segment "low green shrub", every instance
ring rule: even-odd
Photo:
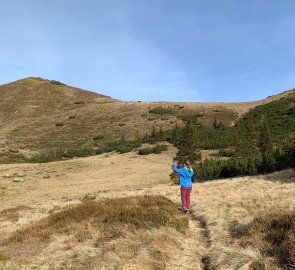
[[[117,145],[116,151],[121,154],[130,152],[136,147],[132,145],[119,145],[118,147]]]
[[[59,81],[54,80],[50,80],[50,83],[56,85],[65,85],[65,84]]]
[[[93,140],[96,141],[103,139],[105,137],[102,135],[97,135],[93,137]]]
[[[150,147],[146,147],[148,148],[142,148],[138,150],[138,154],[141,155],[148,155],[154,153],[154,148]]]
[[[85,101],[75,101],[74,104],[80,105],[85,104]]]
[[[208,180],[212,180],[222,178],[227,178],[245,175],[254,175],[260,172],[261,168],[262,160],[263,159],[259,156],[255,157],[245,158],[231,158],[227,160],[217,160],[207,159],[201,163],[194,165],[195,174],[193,179],[200,182]]]
[[[138,150],[138,154],[141,155],[147,155],[155,153],[153,154],[159,154],[168,149],[167,145],[165,145],[161,144],[163,145],[158,145],[154,147],[152,147],[142,148]]]
[[[142,144],[143,143],[139,140],[130,140],[124,141],[126,140],[120,140],[122,141],[117,141],[109,142],[97,148],[95,152],[97,155],[114,151],[116,151],[121,154],[124,153],[130,152],[136,148],[140,147]]]
[[[26,163],[46,163],[51,162],[64,160],[65,158],[84,157],[91,156],[95,154],[95,151],[92,149],[85,148],[83,149],[72,149],[63,151],[61,150],[55,151],[51,151],[37,154],[25,160]]]
[[[270,168],[270,162],[268,157],[261,154],[257,154],[256,156],[242,157],[236,157],[234,156],[229,159],[225,160],[216,160],[208,159],[198,164],[194,165],[195,174],[194,179],[198,181],[212,180],[222,178],[234,177],[238,176],[247,175],[252,175],[295,167],[295,142],[292,137],[284,142],[282,146],[276,149],[276,154],[271,158],[271,162],[272,166]]]
[[[168,148],[168,146],[163,144],[159,145],[157,145],[154,149],[154,153],[157,154],[163,153],[162,152],[167,150]]]
[[[171,109],[161,107],[157,107],[152,109],[150,109],[149,112],[150,113],[163,115],[161,114],[171,114],[173,113]]]
[[[40,153],[33,156],[32,157],[25,160],[26,163],[46,163],[50,162],[59,161],[63,159],[61,151],[50,151],[48,152]]]
[[[86,149],[71,149],[66,151],[62,153],[62,157],[67,158],[80,157],[84,157],[91,156],[95,154],[95,151],[92,149],[84,148]]]

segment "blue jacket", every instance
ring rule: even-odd
[[[187,188],[193,187],[192,186],[192,181],[191,179],[194,173],[193,171],[190,171],[185,167],[179,169],[176,164],[173,164],[173,171],[177,173],[180,177],[179,178],[179,182],[180,186]]]

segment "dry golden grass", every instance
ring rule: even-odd
[[[31,210],[31,207],[21,205],[21,206],[16,207],[12,208],[5,209],[0,212],[0,220],[12,221],[13,222],[18,221],[19,217],[19,211]]]
[[[138,256],[142,258],[141,252],[144,252],[145,264],[149,264],[151,269],[165,269],[166,264],[173,253],[170,252],[172,248],[177,248],[178,243],[177,236],[183,235],[188,229],[188,217],[181,215],[172,202],[161,196],[148,196],[138,197],[133,197],[117,199],[108,199],[103,201],[88,203],[84,203],[74,206],[70,206],[68,209],[52,214],[47,218],[16,232],[1,243],[2,257],[21,262],[33,257],[40,255],[41,251],[45,249],[50,249],[55,241],[63,238],[68,240],[67,246],[63,244],[61,248],[63,252],[72,251],[72,247],[75,243],[81,246],[86,245],[99,257],[91,260],[87,256],[79,259],[68,258],[70,264],[77,265],[70,269],[81,269],[82,265],[88,269],[98,269],[95,265],[99,262],[100,265],[109,264],[113,255],[120,257],[116,259],[116,264],[120,264],[123,258],[126,264],[126,259],[138,261]]]
[[[261,243],[263,236],[258,231],[263,228],[257,225],[267,224],[267,218],[264,218],[268,212],[294,211],[295,207],[295,195],[294,172],[289,170],[289,174],[293,176],[293,183],[284,183],[279,181],[280,175],[276,174],[276,181],[269,181],[267,176],[255,177],[244,177],[231,180],[222,180],[196,185],[193,195],[195,214],[202,216],[210,239],[211,244],[207,254],[211,260],[211,264],[218,269],[230,270],[243,268],[242,267],[260,267],[259,269],[279,269],[277,262],[277,256],[273,253],[265,253],[266,242]],[[237,235],[242,234],[249,229],[249,224],[256,224],[252,225],[256,234],[252,231],[253,238],[249,236],[249,240],[248,245],[244,245],[238,240]],[[256,241],[258,236],[260,237],[260,241]]]
[[[31,206],[32,210],[20,211],[19,221],[0,221],[0,235],[7,239],[18,234],[14,232],[21,228],[31,228],[37,225],[36,234],[24,233],[20,237],[28,237],[33,243],[27,242],[29,247],[37,247],[36,242],[41,245],[30,256],[25,247],[23,250],[15,248],[25,244],[15,241],[0,249],[3,258],[12,258],[4,261],[7,270],[8,265],[18,264],[29,269],[102,269],[154,269],[180,270],[187,269],[204,269],[201,260],[216,269],[229,270],[273,270],[282,269],[276,255],[269,254],[264,250],[270,244],[263,239],[263,235],[248,229],[267,224],[268,213],[293,213],[295,209],[295,170],[287,170],[262,176],[242,177],[194,184],[191,196],[193,218],[189,220],[189,228],[186,234],[177,231],[175,227],[143,228],[135,229],[137,225],[126,223],[121,235],[111,231],[112,227],[106,229],[105,233],[98,229],[94,213],[89,221],[79,223],[72,220],[59,220],[60,224],[69,222],[69,226],[59,226],[56,231],[53,223],[46,223],[50,218],[46,219],[51,212],[50,217],[62,217],[61,211],[66,205],[79,203],[79,199],[88,193],[96,194],[98,201],[114,199],[119,201],[131,196],[158,195],[164,196],[179,207],[180,201],[179,187],[170,183],[171,161],[176,149],[169,147],[168,151],[159,155],[140,156],[134,153],[105,155],[45,164],[20,164],[0,165],[1,175],[13,174],[14,172],[25,171],[28,177],[21,183],[13,183],[5,178],[1,179],[1,186],[5,187],[0,195],[0,211],[21,205]],[[15,261],[17,253],[27,252],[23,258],[28,262]],[[116,216],[110,219],[110,223],[119,224],[120,212],[116,212]],[[49,179],[44,179],[47,170],[54,170]],[[37,226],[45,223],[46,230]],[[266,232],[266,227],[262,226],[261,231]],[[128,216],[136,215],[130,211]],[[65,210],[70,212],[73,206]]]

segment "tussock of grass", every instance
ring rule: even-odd
[[[0,220],[3,219],[9,221],[17,221],[19,218],[19,213],[17,212],[31,209],[30,207],[21,205],[21,206],[16,207],[2,210],[0,213]],[[0,261],[1,259],[1,253],[0,255]]]
[[[27,254],[33,255],[50,243],[53,235],[63,235],[74,236],[77,242],[84,242],[88,240],[95,240],[99,246],[106,242],[125,237],[127,233],[134,233],[140,230],[150,230],[159,229],[163,227],[174,229],[183,234],[188,227],[188,218],[180,214],[173,203],[165,198],[160,196],[145,196],[143,197],[135,197],[116,199],[109,199],[104,201],[85,203],[70,207],[60,212],[51,214],[50,216],[24,229],[15,232],[12,236],[1,243],[2,247],[17,252],[19,256],[23,256]]]
[[[249,248],[244,249],[240,248],[227,248],[224,247],[220,248],[216,248],[210,253],[210,257],[213,258],[212,263],[215,269],[223,269],[221,270],[229,269],[262,270],[266,270],[264,262],[263,257],[258,250],[253,249]]]
[[[4,254],[1,252],[0,253],[0,262],[2,262],[8,260],[8,257]]]
[[[95,141],[98,141],[104,138],[104,136],[102,135],[97,135],[93,137],[94,142]]]
[[[244,232],[244,238],[242,242],[245,245],[254,245],[258,247],[261,251],[271,257],[274,257],[277,261],[280,267],[287,268],[291,266],[295,266],[295,211],[291,212],[284,212],[272,213],[258,217],[257,216],[249,226],[249,230]]]

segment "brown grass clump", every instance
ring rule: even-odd
[[[161,245],[176,245],[166,234],[167,229],[181,234],[185,232],[189,225],[188,217],[181,215],[172,202],[161,196],[139,196],[118,199],[108,199],[104,201],[83,203],[75,206],[70,206],[66,209],[60,212],[51,214],[50,216],[28,227],[18,231],[1,243],[0,250],[4,250],[11,257],[15,259],[23,259],[38,255],[43,250],[50,246],[54,239],[65,237],[72,238],[75,243],[79,245],[85,243],[92,243],[93,248],[100,250],[101,258],[102,262],[105,255],[111,252],[117,254],[129,252],[129,257],[135,256],[142,247],[148,248],[148,253],[153,265],[161,265],[158,269],[164,269],[166,260],[169,253],[165,253],[165,249],[154,248],[158,245],[152,242],[153,236],[148,236],[143,239],[139,239],[141,235],[149,235],[149,230],[158,235],[156,239],[161,240]]]
[[[265,215],[260,216],[255,218],[250,224],[248,230],[244,232],[244,236],[242,238],[242,245],[249,245],[257,247],[260,251],[270,257],[274,257],[279,265],[280,267],[289,269],[291,267],[295,267],[295,210],[290,212],[276,212]]]
[[[12,221],[13,222],[18,221],[19,217],[19,211],[23,211],[32,209],[30,207],[21,205],[21,206],[16,207],[12,208],[5,209],[0,212],[0,220]]]
[[[8,260],[7,254],[6,256],[5,254],[0,252],[0,262]]]

